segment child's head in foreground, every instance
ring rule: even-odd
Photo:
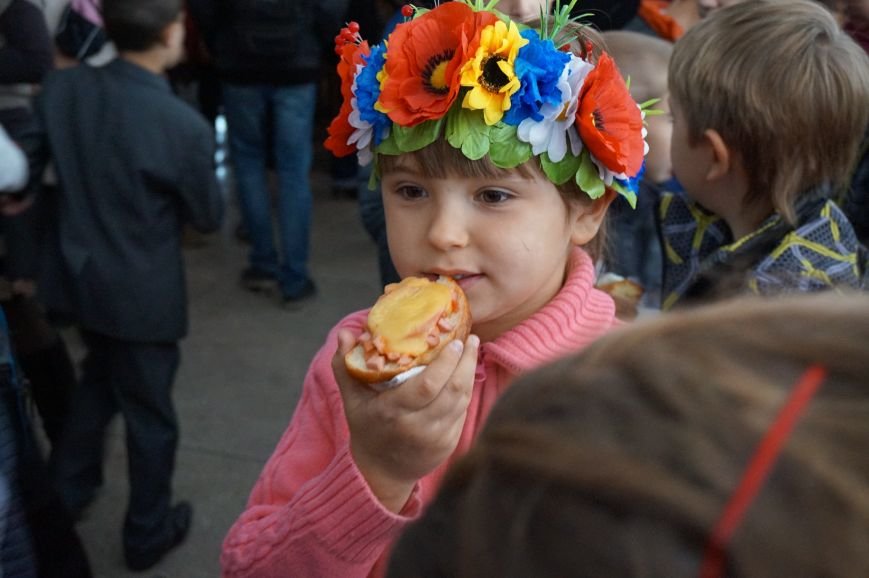
[[[605,578],[850,578],[869,575],[869,395],[866,388],[869,362],[864,350],[869,340],[869,297],[823,294],[777,300],[734,301],[641,322],[605,336],[581,354],[519,379],[498,401],[473,449],[446,477],[439,494],[420,522],[409,528],[394,550],[389,578],[586,577]],[[755,461],[761,440],[781,436],[781,446]],[[761,484],[750,486],[756,474]]]
[[[103,0],[101,9],[105,30],[119,52],[145,52],[160,47],[165,48],[169,57],[168,66],[178,62],[183,55],[184,27],[181,17],[183,13],[183,0]]]
[[[729,221],[749,214],[757,222],[775,211],[793,223],[795,202],[801,193],[823,185],[840,186],[847,180],[869,117],[869,58],[837,24],[826,8],[808,0],[754,0],[721,8],[689,30],[675,45],[669,68],[670,103],[674,121],[672,155],[675,175],[688,193],[698,203]]]
[[[486,341],[517,324],[548,302],[563,285],[573,247],[583,246],[594,256],[601,244],[599,233],[608,205],[617,193],[635,200],[636,182],[645,151],[642,114],[611,58],[593,48],[586,31],[568,23],[569,6],[555,5],[557,14],[544,19],[540,29],[530,28],[482,7],[483,2],[444,2],[430,12],[419,10],[396,28],[385,43],[370,48],[349,28],[337,38],[344,105],[329,129],[328,148],[338,155],[357,153],[362,163],[372,160],[381,179],[390,253],[400,276],[446,274],[456,277],[468,296],[474,319],[474,332]]]

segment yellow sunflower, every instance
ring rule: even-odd
[[[462,106],[470,109],[483,110],[486,124],[493,125],[500,121],[505,111],[510,109],[510,98],[520,87],[520,82],[514,71],[514,64],[520,48],[528,43],[528,39],[523,38],[514,22],[507,24],[500,20],[486,27],[481,31],[480,42],[474,57],[463,66],[461,77],[461,86],[472,88],[465,95]]]

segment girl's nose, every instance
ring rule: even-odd
[[[468,244],[469,237],[464,214],[456,201],[452,200],[438,203],[429,226],[428,237],[430,243],[440,250],[447,250],[464,247]]]

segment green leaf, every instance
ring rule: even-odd
[[[630,205],[632,209],[636,209],[637,197],[636,192],[614,181],[611,188],[626,199]]]
[[[419,150],[429,145],[437,139],[440,133],[443,122],[443,118],[439,119],[426,121],[410,127],[403,127],[397,124],[393,124],[392,129],[398,149],[402,152],[411,152]]]
[[[401,154],[402,151],[398,148],[395,138],[395,127],[398,125],[393,125],[392,129],[388,137],[382,141],[375,149],[377,154],[394,155]]]
[[[453,147],[461,149],[464,155],[470,159],[475,160],[483,157],[489,152],[490,134],[491,127],[485,124],[481,111],[467,109],[460,107],[454,107],[447,116],[445,135],[447,140]]]
[[[486,155],[489,151],[490,142],[487,135],[479,133],[474,133],[465,138],[461,147],[462,153],[468,158],[472,160],[478,160]]]
[[[493,163],[500,168],[513,168],[522,164],[529,160],[532,155],[532,146],[528,143],[522,142],[516,137],[517,127],[503,123],[499,123],[490,128],[490,148],[489,155]]]
[[[599,173],[597,168],[591,160],[587,150],[584,150],[580,157],[581,161],[581,165],[579,169],[576,173],[576,184],[592,199],[597,199],[603,196],[606,190],[604,183],[600,178]]]
[[[373,191],[377,189],[378,182],[380,178],[380,171],[379,164],[377,161],[377,157],[375,154],[375,158],[373,162],[373,166],[370,172],[368,181],[367,185],[369,190]]]
[[[557,185],[562,185],[575,176],[581,165],[581,157],[575,156],[568,152],[562,160],[557,163],[552,162],[547,153],[540,155],[541,164],[544,172],[551,181]]]

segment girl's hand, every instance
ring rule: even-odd
[[[479,339],[474,335],[469,336],[465,344],[455,341],[443,349],[439,355],[423,372],[397,387],[383,391],[377,391],[349,377],[344,364],[344,356],[355,344],[355,338],[350,330],[340,330],[338,336],[339,344],[332,365],[341,393],[350,433],[350,447],[354,460],[373,492],[385,507],[398,513],[407,501],[416,482],[444,462],[454,451],[461,434],[472,392],[479,345]]]

